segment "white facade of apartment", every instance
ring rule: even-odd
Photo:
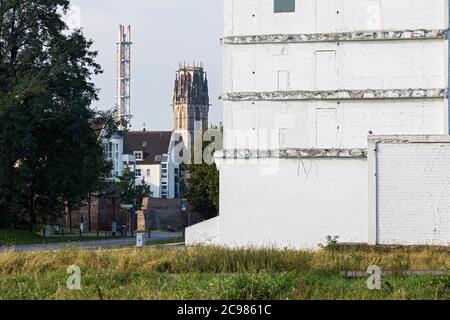
[[[123,155],[123,138],[118,134],[114,134],[108,139],[104,138],[103,141],[105,155],[106,159],[112,163],[112,169],[108,179],[114,181],[123,175],[124,166]]]
[[[315,247],[329,235],[338,236],[342,242],[369,242],[369,181],[367,154],[368,136],[377,135],[448,134],[448,44],[445,31],[448,27],[448,0],[225,0],[224,71],[224,110],[225,150],[217,155],[221,181],[220,217],[214,220],[218,228],[206,227],[219,232],[206,236],[202,225],[192,227],[187,234],[187,243],[212,243],[228,246],[268,246],[303,248]],[[277,7],[290,12],[274,12]]]
[[[179,186],[176,179],[179,173],[179,166],[170,160],[169,154],[163,154],[160,164],[141,164],[136,160],[135,172],[136,176],[136,185],[143,185],[144,183],[149,186],[152,194],[152,198],[165,198],[169,199],[178,198],[179,192],[178,190]],[[134,171],[133,166],[130,166],[130,170]]]
[[[162,198],[173,199],[179,197],[179,165],[174,162],[169,156],[171,143],[168,144],[166,154],[158,155],[158,160],[152,164],[143,164],[143,151],[136,150],[129,154],[124,154],[124,140],[122,136],[118,134],[114,134],[111,138],[104,141],[105,152],[107,160],[111,161],[113,167],[109,179],[112,181],[119,181],[119,178],[123,176],[124,170],[128,169],[135,174],[135,185],[147,185],[150,189],[152,198]]]

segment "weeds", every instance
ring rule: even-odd
[[[0,299],[196,299],[250,299],[254,300],[275,299],[450,299],[450,276],[404,276],[395,273],[382,279],[382,290],[371,291],[367,289],[365,278],[350,279],[341,275],[341,271],[364,271],[368,266],[376,264],[384,271],[424,270],[430,268],[444,270],[450,268],[450,257],[448,248],[431,247],[415,248],[390,248],[352,247],[335,244],[319,251],[304,251],[265,249],[259,250],[254,249],[236,250],[221,248],[195,247],[191,248],[146,248],[139,250],[131,248],[91,251],[68,249],[59,252],[7,253],[0,254]],[[69,291],[65,285],[67,278],[66,270],[68,265],[78,265],[82,271],[82,291]]]

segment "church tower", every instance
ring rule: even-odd
[[[203,64],[196,65],[195,62],[192,66],[184,64],[180,64],[177,72],[175,81],[173,103],[174,125],[174,130],[180,132],[189,132],[192,139],[195,130],[204,130],[208,128],[209,110],[209,103],[208,82],[206,73]]]

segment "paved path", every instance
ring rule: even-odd
[[[89,250],[94,250],[104,248],[116,248],[136,244],[136,238],[127,238],[123,239],[119,238],[118,239],[106,240],[81,241],[77,242],[63,243],[35,244],[25,245],[18,245],[13,247],[9,246],[4,246],[0,247],[0,253],[4,252],[13,251],[19,252],[42,251],[57,251],[66,248],[75,248]],[[178,238],[183,236],[182,232],[178,233],[152,232],[149,240],[154,241],[166,240]]]

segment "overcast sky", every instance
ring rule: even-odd
[[[104,74],[95,78],[96,85],[101,89],[100,100],[95,106],[102,109],[114,107],[115,103],[116,50],[118,24],[132,25],[132,98],[133,130],[140,130],[145,122],[148,130],[172,130],[172,112],[171,105],[175,72],[179,62],[204,61],[209,80],[211,105],[210,123],[218,123],[222,121],[222,104],[218,99],[222,92],[222,49],[219,42],[223,28],[222,0],[72,0],[75,12],[79,9],[80,22],[86,36],[95,42],[95,49],[99,51],[98,61],[104,69]],[[77,21],[76,14],[73,14],[69,21]]]

